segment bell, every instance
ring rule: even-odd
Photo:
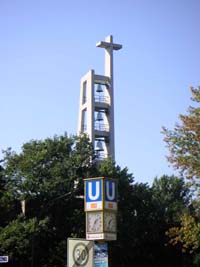
[[[103,117],[102,112],[98,112],[96,117],[96,121],[102,121],[103,119]]]
[[[98,84],[97,87],[96,92],[98,93],[102,93],[103,91],[101,84]]]
[[[103,147],[102,143],[99,139],[96,144],[96,146],[95,150],[98,151],[103,151],[104,150]]]

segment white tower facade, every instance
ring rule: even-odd
[[[113,43],[113,38],[110,34],[105,41],[101,41],[96,44],[96,46],[105,49],[105,74],[101,75],[95,74],[95,70],[90,70],[86,75],[82,77],[81,81],[80,92],[80,104],[79,115],[78,130],[78,134],[84,133],[88,134],[91,142],[92,142],[98,158],[100,160],[111,157],[115,160],[115,151],[114,128],[114,94],[113,71],[113,54],[114,50],[118,50],[122,48],[122,45]]]

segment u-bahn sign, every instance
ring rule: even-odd
[[[85,211],[88,211],[105,210],[103,209],[116,211],[117,209],[117,187],[116,180],[108,178],[100,177],[96,178],[91,178],[85,179]]]
[[[117,183],[115,179],[100,177],[95,178],[91,178],[85,179],[85,201],[86,223],[86,240],[116,240],[117,236]]]
[[[106,179],[105,181],[104,179],[104,193],[105,197],[104,202],[104,209],[111,210],[117,210],[117,188],[116,181],[114,180],[110,180]]]
[[[86,179],[85,182],[85,211],[103,210],[103,180],[99,178],[93,178],[91,179]]]

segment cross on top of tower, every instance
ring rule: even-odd
[[[113,37],[114,36],[110,35],[106,37],[105,41],[101,41],[96,44],[97,47],[104,48],[105,50],[105,75],[109,77],[110,79],[110,83],[112,86],[113,80],[113,51],[116,50],[120,50],[122,47],[122,45],[120,44],[113,43]]]
[[[105,48],[106,49],[110,48],[112,50],[119,50],[123,47],[122,46],[121,44],[117,44],[113,43],[113,37],[114,36],[110,35],[106,38],[106,43],[105,41],[101,41],[96,44],[97,47]]]

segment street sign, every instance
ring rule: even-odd
[[[103,210],[105,209],[110,210],[117,211],[117,183],[115,179],[100,177],[98,178],[91,178],[85,179],[85,212],[90,211]]]
[[[68,251],[68,255],[67,259],[68,263],[67,267],[93,267],[93,257],[94,245],[93,241],[89,241],[84,239],[68,238],[68,247],[67,245]]]
[[[94,178],[88,178],[84,180],[85,182],[85,201],[86,223],[86,240],[116,240],[117,236],[117,215],[116,217],[117,211],[117,180],[110,178],[99,177]]]
[[[7,263],[9,259],[8,256],[0,256],[0,263]]]
[[[103,209],[103,200],[102,195],[103,191],[102,188],[103,182],[102,178],[93,178],[91,179],[86,179],[85,182],[85,211],[90,211],[99,210]]]
[[[110,179],[105,179],[104,184],[105,200],[105,204],[104,209],[113,210],[117,211],[117,184],[116,180]]]

